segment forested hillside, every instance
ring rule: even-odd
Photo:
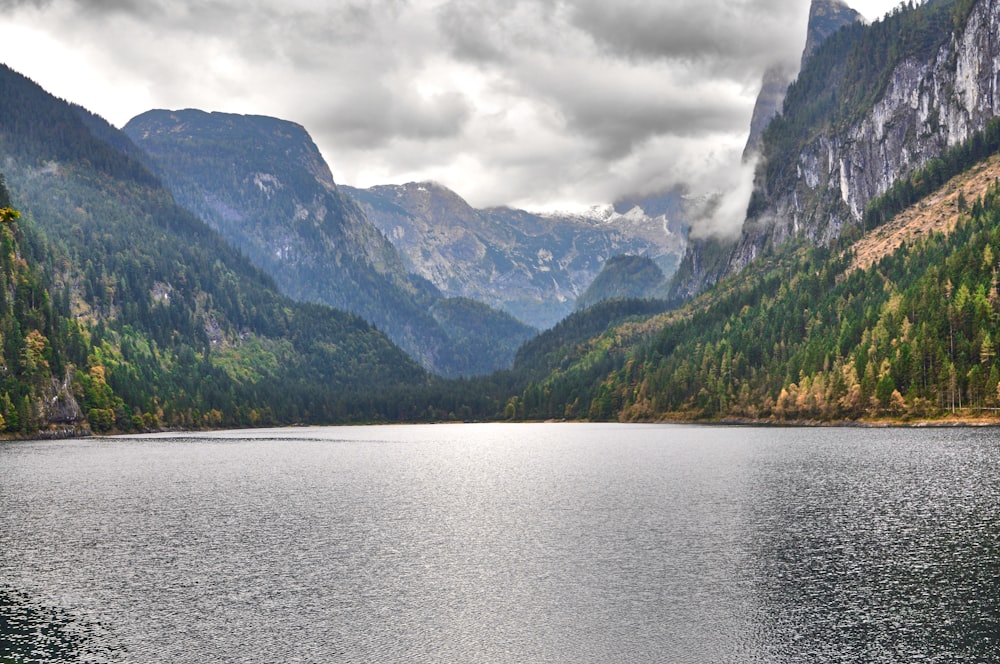
[[[52,323],[40,321],[35,326],[50,344],[56,377],[72,364],[85,413],[95,430],[166,426],[241,425],[274,422],[364,420],[379,418],[379,395],[386,387],[421,383],[426,379],[420,368],[382,335],[359,318],[316,305],[297,304],[278,293],[274,283],[204,223],[175,204],[153,175],[128,153],[135,150],[126,137],[99,118],[48,95],[35,84],[5,67],[0,70],[0,151],[13,203],[23,214],[19,224],[35,229],[46,240],[42,259],[58,311],[68,315],[66,326],[84,344],[72,352],[58,353],[58,335],[51,334]],[[15,312],[18,323],[27,334],[30,316]],[[5,342],[14,343],[15,335],[4,335]]]
[[[643,322],[619,326],[590,340],[575,359],[529,387],[515,401],[519,415],[530,418],[581,417],[594,419],[743,418],[778,421],[935,418],[955,414],[968,418],[993,414],[1000,405],[1000,177],[983,196],[970,198],[956,210],[941,196],[941,208],[930,213],[958,216],[953,231],[913,239],[866,270],[852,267],[852,237],[845,237],[835,248],[795,247],[721,284],[688,308]],[[992,128],[942,157],[942,163],[957,166],[992,140]],[[892,208],[899,192],[873,202],[872,211]],[[918,189],[928,173],[922,170],[897,190]]]
[[[75,433],[86,431],[85,411],[98,421],[102,414],[94,410],[109,407],[108,395],[99,373],[78,375],[73,366],[85,366],[87,358],[93,351],[88,336],[68,315],[67,303],[64,298],[51,299],[47,278],[40,266],[48,252],[43,241],[20,223],[20,213],[12,207],[5,183],[0,176],[0,340],[0,430],[6,434]]]

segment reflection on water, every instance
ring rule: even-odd
[[[1000,520],[998,492],[1000,462],[996,431],[956,430],[921,432],[899,430],[874,434],[874,441],[848,441],[826,432],[829,442],[817,444],[815,433],[807,436],[806,445],[782,450],[780,457],[758,457],[762,484],[752,534],[755,544],[756,584],[761,606],[768,611],[770,655],[780,662],[821,662],[916,661],[967,662],[997,661],[1000,656]]]
[[[114,649],[110,644],[113,640],[103,629],[74,617],[65,611],[39,605],[26,595],[0,586],[0,661],[4,664],[55,664],[79,662],[116,662]]]
[[[121,662],[620,662],[1000,662],[1000,438],[995,430],[820,430],[564,424],[560,425],[479,425],[306,429],[0,445],[0,660]]]

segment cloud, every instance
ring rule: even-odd
[[[473,0],[242,0],[143,0],[2,0],[0,58],[58,95],[81,104],[119,125],[150,108],[189,108],[272,115],[304,124],[324,153],[338,181],[360,186],[425,179],[439,180],[477,205],[583,206],[684,183],[695,193],[722,186],[737,190],[729,174],[741,175],[738,155],[746,136],[753,102],[763,70],[774,61],[798,58],[804,38],[807,3],[800,0],[620,0],[513,0],[500,4]]]
[[[583,0],[574,5],[571,14],[572,23],[593,36],[596,42],[615,54],[635,59],[664,59],[681,62],[732,76],[757,78],[764,67],[778,59],[795,60],[801,51],[800,40],[808,5],[797,0],[734,0],[730,2],[706,2],[702,0],[673,0],[669,3],[650,0],[620,0],[612,4],[595,0]]]
[[[753,187],[754,162],[743,162],[741,159],[738,165],[727,164],[715,172],[716,179],[712,182],[713,186],[699,195],[689,196],[685,205],[692,238],[706,238],[711,236],[725,238],[733,238],[738,236],[742,228]]]

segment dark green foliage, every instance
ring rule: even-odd
[[[640,299],[650,297],[662,286],[664,274],[654,261],[644,256],[619,255],[608,258],[602,270],[583,294],[577,300],[576,309],[584,309],[603,300],[614,299]]]
[[[3,240],[17,286],[0,290],[12,314],[0,332],[15,377],[0,401],[12,426],[26,432],[39,423],[32,399],[45,377],[43,361],[57,378],[70,364],[76,368],[75,394],[84,414],[96,430],[213,425],[240,425],[305,421],[319,422],[379,419],[382,414],[357,406],[390,385],[423,384],[426,376],[412,361],[360,318],[316,305],[296,304],[278,293],[272,281],[195,216],[177,206],[142,165],[97,137],[116,134],[98,119],[46,95],[28,80],[4,69],[0,73],[0,145],[17,205],[25,212],[26,224],[44,234],[44,243],[30,234]],[[18,250],[29,265],[40,264],[44,272],[16,271]],[[118,134],[115,144],[127,149],[129,140]],[[72,317],[49,317],[52,307]],[[51,304],[44,284],[52,284]]]

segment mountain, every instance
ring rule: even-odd
[[[673,271],[685,244],[679,219],[666,215],[667,203],[659,202],[664,211],[647,214],[638,202],[595,209],[583,215],[543,215],[510,208],[475,209],[449,189],[434,183],[412,183],[359,189],[344,187],[344,191],[358,202],[368,217],[400,251],[409,269],[428,280],[447,295],[472,298],[508,312],[538,328],[549,328],[572,311],[576,300],[599,273],[607,259],[618,254],[646,255],[657,261],[663,271]],[[647,202],[652,209],[656,201],[651,198]]]
[[[806,42],[798,64],[778,63],[768,68],[764,75],[753,112],[748,139],[742,156],[745,162],[761,158],[763,135],[771,122],[782,110],[788,89],[795,78],[797,72],[801,72],[825,40],[846,26],[864,26],[864,17],[840,0],[812,0],[806,31]],[[730,272],[730,259],[740,239],[714,235],[691,237],[676,275],[669,286],[667,298],[673,302],[687,301]]]
[[[384,396],[391,387],[426,385],[427,375],[383,335],[356,316],[315,305],[299,304],[280,294],[274,282],[208,226],[179,205],[137,157],[142,154],[129,138],[86,110],[52,97],[33,82],[5,67],[0,67],[0,154],[13,205],[23,213],[18,223],[43,239],[42,266],[54,313],[61,315],[62,335],[69,335],[65,352],[58,361],[57,335],[23,311],[15,317],[22,333],[38,328],[53,350],[50,357],[43,342],[35,346],[53,370],[61,363],[68,373],[53,371],[53,378],[66,380],[93,430],[160,427],[366,420],[395,416],[395,405]],[[42,289],[31,287],[29,303],[37,307],[44,298]],[[19,335],[5,333],[4,339],[12,344]]]
[[[941,0],[909,9],[902,7],[871,27],[853,25],[836,33],[823,43],[789,89],[783,113],[772,121],[764,135],[763,158],[757,172],[747,220],[727,271],[738,272],[766,252],[796,237],[818,246],[831,243],[850,227],[862,232],[866,207],[896,183],[985,128],[1000,106],[995,64],[1000,57],[1000,8],[994,2],[946,2]]]
[[[577,299],[576,308],[581,309],[589,307],[601,301],[615,299],[639,299],[655,297],[664,280],[663,272],[652,259],[642,256],[619,255],[609,258],[602,270],[582,295]]]
[[[784,99],[789,86],[821,43],[840,29],[851,24],[864,22],[864,17],[841,0],[812,0],[806,32],[806,42],[797,69],[787,63],[774,65],[768,68],[763,77],[760,91],[756,101],[752,116],[749,136],[744,151],[744,160],[754,157],[759,151],[763,132],[774,116],[781,112]]]
[[[299,125],[275,118],[203,112],[196,110],[170,111],[156,110],[134,117],[122,130],[148,154],[148,162],[180,204],[203,219],[275,280],[282,291],[298,300],[326,304],[358,314],[375,325],[429,370],[449,377],[488,372],[510,364],[517,346],[536,332],[498,311],[445,302],[446,298],[429,280],[412,275],[396,247],[374,226],[358,206],[337,187],[327,165],[307,132]],[[465,310],[477,320],[459,323],[456,316]],[[477,329],[479,337],[468,337],[470,329]]]

